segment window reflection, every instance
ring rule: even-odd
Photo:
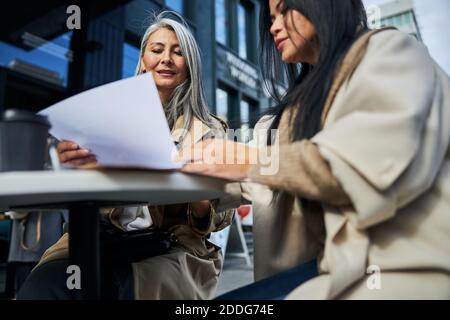
[[[140,50],[136,47],[130,44],[125,42],[123,48],[123,62],[122,77],[125,78],[131,77],[135,75],[135,70],[138,62]]]
[[[239,50],[239,54],[241,58],[247,59],[247,14],[246,9],[241,2],[238,5],[238,32]]]
[[[183,0],[166,0],[165,2],[167,6],[168,7],[173,10],[181,14],[183,14]]]
[[[22,48],[5,42],[0,41],[0,65],[10,69],[27,75],[59,86],[67,87],[68,81],[68,70],[69,64],[73,59],[73,54],[70,50],[70,43],[73,32],[68,32],[50,41],[39,37],[30,32],[24,32],[21,38],[22,44],[26,47]]]
[[[227,19],[226,0],[215,0],[215,12],[216,34],[216,40],[220,43],[224,45],[227,45],[227,36],[228,38],[227,31]]]
[[[216,115],[226,122],[228,122],[228,104],[229,106],[228,99],[228,94],[225,90],[218,88],[216,91]]]
[[[250,139],[250,131],[249,133],[250,125],[250,105],[247,101],[243,100],[241,100],[240,105],[241,129],[241,141],[245,143],[246,143],[251,140]]]

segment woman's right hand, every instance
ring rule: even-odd
[[[68,164],[76,166],[80,166],[88,164],[96,164],[97,162],[96,156],[93,154],[91,154],[89,150],[81,148],[78,144],[72,141],[63,140],[58,144],[57,149],[59,160],[62,164]]]

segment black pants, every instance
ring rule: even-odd
[[[39,267],[30,274],[15,297],[19,300],[75,300],[76,290],[69,290],[66,284],[68,276],[66,271],[69,264],[68,259],[61,259],[48,262]],[[109,299],[130,300],[134,299],[134,293],[133,276],[130,264],[112,268],[104,268],[104,270],[111,270],[110,274],[102,274],[102,298]]]

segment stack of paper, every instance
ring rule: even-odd
[[[76,142],[83,148],[88,149],[97,156],[99,166],[148,168],[153,169],[173,169],[181,167],[181,164],[173,161],[176,150],[159,97],[154,81],[151,74],[147,74],[111,83],[79,94],[54,105],[40,112],[40,114],[47,116],[52,126],[50,133],[59,140],[68,140]]]

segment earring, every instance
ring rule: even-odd
[[[143,69],[142,72],[143,74],[147,73],[147,70]]]

